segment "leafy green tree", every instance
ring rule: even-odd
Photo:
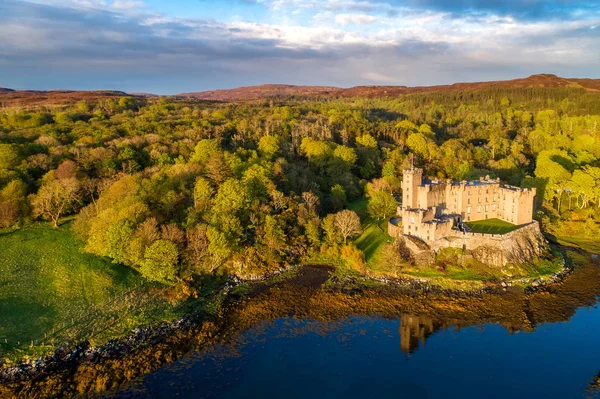
[[[130,243],[134,236],[134,226],[132,220],[122,219],[111,225],[106,232],[106,243],[107,243],[105,256],[112,258],[114,262],[118,263],[131,264],[132,262],[128,259],[127,252]]]
[[[218,215],[223,215],[234,214],[246,208],[248,204],[248,195],[246,187],[238,180],[233,178],[224,182],[219,188],[215,197],[212,211]]]
[[[279,224],[277,219],[273,215],[268,215],[265,217],[264,228],[264,232],[262,237],[262,241],[267,251],[279,255],[283,254],[286,249],[287,249],[285,232],[284,231]]]
[[[18,165],[19,161],[19,155],[17,149],[13,145],[9,144],[0,144],[0,173],[8,171],[14,168]]]
[[[272,159],[280,152],[280,148],[279,139],[277,136],[264,136],[260,138],[258,147],[261,153],[268,159]]]
[[[332,214],[330,214],[323,218],[321,223],[321,227],[324,233],[324,244],[329,245],[333,245],[338,244],[341,240],[341,235],[339,230],[335,222],[335,216]]]
[[[386,191],[380,190],[372,194],[368,204],[368,210],[371,216],[375,218],[380,221],[391,217],[395,215],[397,207],[397,203],[392,194]]]
[[[197,163],[201,165],[206,165],[208,161],[215,153],[220,152],[219,144],[216,140],[208,139],[203,139],[198,142],[194,149],[194,152],[190,159],[191,162]]]
[[[206,233],[209,243],[208,250],[212,258],[212,265],[211,270],[215,269],[219,266],[228,258],[232,251],[227,238],[224,233],[215,228],[211,226],[209,226]]]
[[[412,152],[425,159],[428,158],[428,143],[426,137],[421,133],[414,133],[409,135],[407,139],[406,144]]]
[[[365,135],[358,136],[356,139],[356,143],[361,146],[368,148],[375,149],[377,148],[377,142],[372,136],[368,134],[363,134]]]
[[[350,167],[354,165],[358,158],[355,152],[352,148],[340,145],[336,147],[333,153],[333,156],[341,160]]]
[[[5,187],[0,190],[0,227],[8,227],[13,225],[25,216],[27,209],[27,204],[26,199],[27,189],[26,184],[19,180],[11,180]]]
[[[332,187],[330,194],[330,202],[331,206],[334,211],[338,211],[342,209],[347,205],[347,201],[346,192],[341,184],[337,184]]]
[[[169,284],[174,282],[177,276],[177,267],[179,255],[175,244],[167,240],[157,240],[146,249],[143,261],[140,268],[140,272],[148,279]]]
[[[215,192],[214,188],[212,186],[208,180],[202,177],[197,177],[194,187],[194,206],[196,209],[205,210],[211,206],[211,201]]]

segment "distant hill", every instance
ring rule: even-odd
[[[179,97],[196,98],[198,99],[223,101],[256,99],[276,97],[299,96],[311,96],[327,94],[331,94],[340,90],[339,88],[327,86],[300,86],[276,84],[267,84],[263,85],[244,87],[226,90],[217,90],[200,92],[184,93],[177,95]]]
[[[57,90],[47,91],[22,90],[0,89],[0,106],[6,107],[19,106],[52,106],[72,104],[82,100],[89,101],[96,101],[101,99],[128,96],[126,92],[109,90],[91,91]]]
[[[448,85],[410,87],[404,86],[359,86],[348,88],[340,88],[328,86],[299,86],[271,84],[238,88],[226,90],[217,90],[179,94],[178,97],[223,101],[240,101],[279,97],[297,96],[304,97],[320,96],[333,97],[389,97],[407,94],[425,92],[450,92],[488,89],[493,87],[506,88],[541,88],[564,87],[583,88],[591,92],[600,92],[600,79],[579,79],[563,78],[550,74],[540,74],[524,78],[511,80],[467,83],[459,83]]]
[[[511,80],[467,83],[457,83],[450,85],[426,86],[409,87],[405,86],[359,86],[348,88],[342,88],[331,86],[301,86],[277,84],[269,84],[231,89],[184,93],[175,96],[179,98],[201,100],[230,102],[255,100],[284,97],[392,97],[405,94],[429,92],[443,92],[474,91],[487,89],[496,87],[501,88],[581,88],[591,92],[600,92],[600,79],[568,78],[563,78],[550,74],[540,74],[524,78]],[[14,90],[7,88],[0,88],[0,107],[39,106],[58,106],[72,104],[82,100],[91,101],[126,96],[132,96],[140,98],[154,97],[156,95],[145,93],[128,93],[121,91],[104,90],[94,91],[56,90],[47,91],[25,90]]]

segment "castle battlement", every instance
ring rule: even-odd
[[[398,210],[403,221],[402,230],[403,234],[417,237],[429,243],[452,234],[452,228],[460,223],[496,218],[518,225],[523,225],[531,223],[533,219],[534,198],[536,194],[535,188],[523,188],[501,184],[499,179],[492,179],[488,176],[473,181],[429,180],[423,179],[423,170],[419,168],[409,168],[404,170],[402,186],[402,200],[403,206]]]

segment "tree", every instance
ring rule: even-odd
[[[335,217],[332,213],[323,218],[321,223],[321,227],[324,232],[325,244],[330,245],[334,245],[340,242],[340,233],[335,221]]]
[[[368,208],[369,213],[375,218],[381,221],[382,220],[389,218],[396,214],[397,203],[393,196],[389,192],[383,191],[376,191],[371,197],[369,201]]]
[[[313,192],[309,191],[307,192],[303,192],[302,194],[302,198],[305,203],[307,207],[308,211],[316,214],[319,204],[319,197],[314,194]]]
[[[222,183],[233,175],[230,166],[228,165],[222,152],[218,151],[210,155],[208,159],[205,167],[209,178],[218,185]]]
[[[221,231],[211,226],[209,226],[206,233],[209,243],[208,250],[212,257],[212,265],[211,270],[215,269],[219,266],[228,258],[232,251],[226,236]]]
[[[580,199],[581,201],[580,209],[588,206],[589,201],[594,197],[594,190],[596,182],[593,176],[581,170],[575,170],[572,176],[571,181],[569,184],[573,192],[576,196],[578,203]]]
[[[285,233],[278,223],[277,219],[274,216],[268,215],[265,218],[263,235],[262,240],[268,252],[280,254],[286,249]]]
[[[194,207],[197,209],[204,210],[211,206],[211,200],[213,196],[215,191],[212,186],[208,180],[202,177],[198,177],[195,182],[193,195],[194,199]]]
[[[363,274],[366,272],[366,265],[364,253],[357,248],[352,244],[347,245],[343,245],[340,256],[351,268],[360,273]]]
[[[268,159],[272,159],[279,153],[280,149],[279,138],[276,136],[264,136],[260,138],[258,146],[261,153]]]
[[[384,179],[385,178],[382,178],[378,179],[374,179],[366,185],[366,195],[369,197],[373,195],[377,192],[382,191],[391,192],[391,187],[388,180]]]
[[[423,158],[427,158],[428,152],[428,143],[426,137],[421,133],[414,133],[409,135],[407,139],[406,144],[410,149],[413,152]]]
[[[356,162],[358,158],[355,152],[352,148],[346,146],[340,145],[334,149],[333,156],[341,160],[349,166],[353,166]]]
[[[129,246],[134,236],[134,226],[132,221],[127,219],[121,219],[115,223],[111,224],[106,232],[106,250],[105,255],[113,259],[114,263],[120,263],[129,264],[133,263],[127,255]]]
[[[195,147],[194,152],[190,160],[192,162],[197,163],[201,165],[206,165],[210,157],[214,154],[220,151],[219,144],[216,140],[205,139],[199,141]]]
[[[157,240],[147,248],[144,254],[144,258],[140,270],[143,275],[148,279],[165,283],[171,283],[175,280],[177,273],[178,254],[177,247],[173,242],[166,240]]]
[[[248,196],[246,188],[239,180],[233,179],[229,179],[220,186],[214,200],[214,205],[212,209],[215,214],[219,215],[234,214],[244,208],[248,205]]]
[[[336,227],[337,227],[344,240],[344,244],[348,243],[347,242],[347,238],[357,235],[362,234],[362,229],[359,216],[354,211],[348,210],[342,210],[334,215]]]
[[[19,156],[17,151],[13,145],[9,144],[0,144],[0,170],[9,170],[13,168],[18,164],[19,160]]]
[[[25,215],[27,209],[26,202],[26,197],[27,187],[21,180],[11,180],[0,192],[0,227],[8,227],[13,225],[19,221],[19,219]]]
[[[337,184],[332,187],[330,195],[330,200],[331,206],[334,211],[337,211],[342,209],[346,206],[347,202],[346,193],[344,189],[340,184]]]
[[[204,264],[204,261],[208,254],[208,249],[209,243],[207,235],[207,227],[204,225],[197,225],[192,229],[187,231],[187,243],[186,254],[187,262],[195,266],[199,266]]]
[[[37,194],[33,195],[31,201],[34,216],[41,217],[51,220],[54,227],[58,227],[58,223],[60,218],[63,214],[72,210],[74,205],[80,201],[80,185],[76,178],[71,178],[59,180],[51,176],[41,186]]]
[[[377,142],[372,136],[368,134],[364,134],[364,135],[356,137],[356,143],[364,147],[369,148],[376,149],[377,147]]]

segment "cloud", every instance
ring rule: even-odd
[[[377,18],[371,15],[363,14],[339,14],[335,16],[335,22],[342,25],[346,25],[351,23],[359,25],[371,24],[377,21]]]
[[[521,20],[569,20],[587,17],[600,14],[600,3],[595,0],[455,0],[256,0],[261,3],[280,10],[302,9],[307,10],[324,10],[340,12],[345,11],[379,12],[383,14],[394,15],[400,13],[441,12],[446,13],[451,17],[462,18],[468,15],[474,18],[491,15],[502,16],[509,16]]]
[[[452,16],[445,10],[419,12],[416,8],[400,8],[394,3],[397,13],[375,1],[314,0],[255,0],[274,9],[273,15],[298,7],[312,11],[307,15],[289,19],[216,21],[211,19],[168,17],[135,1],[73,0],[57,0],[33,3],[14,0],[3,0],[0,6],[0,86],[43,89],[58,88],[97,89],[106,88],[163,93],[172,93],[267,83],[314,84],[348,86],[364,84],[387,84],[420,85],[509,78],[544,72],[575,76],[596,75],[600,65],[599,16],[565,20],[559,23],[552,20],[521,20],[498,14]],[[500,7],[495,1],[483,2],[489,8]],[[444,2],[429,1],[431,8]]]

